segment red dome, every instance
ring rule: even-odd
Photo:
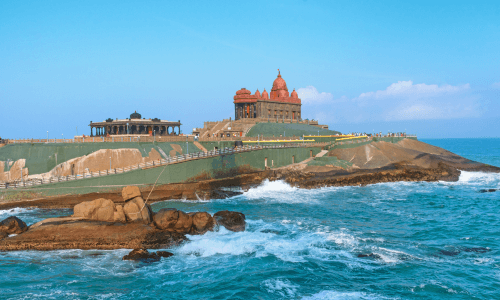
[[[245,89],[246,88],[243,88],[239,90],[236,92],[236,95],[249,94],[250,96],[251,92],[250,91]]]
[[[298,95],[296,91],[294,90],[296,89],[294,89],[291,94],[291,97],[294,98],[298,98]]]
[[[265,89],[264,87],[264,90],[262,94],[262,98],[267,99],[269,99],[269,97],[268,93]]]
[[[284,90],[288,91],[285,80],[281,77],[280,73],[279,72],[278,76],[273,83],[272,91],[275,90]]]
[[[258,89],[257,90],[255,93],[255,96],[259,98],[261,97],[261,95]]]

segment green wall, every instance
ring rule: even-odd
[[[189,147],[189,153],[202,151],[190,141],[188,147],[185,142],[163,142],[159,143],[145,142],[105,142],[97,143],[55,143],[45,144],[41,143],[27,144],[10,144],[0,148],[0,161],[5,161],[8,159],[15,161],[19,159],[26,159],[26,167],[28,167],[30,174],[38,174],[48,172],[56,166],[56,152],[58,164],[68,160],[90,154],[101,149],[111,149],[130,148],[140,150],[143,157],[147,157],[152,148],[160,147],[167,156],[173,148],[169,144],[178,144],[182,149],[184,154]]]
[[[274,167],[281,167],[292,163],[292,156],[295,156],[295,162],[300,162],[310,157],[310,150],[314,156],[322,150],[318,147],[301,147],[299,148],[288,148],[266,149],[219,156],[211,158],[193,160],[181,163],[168,165],[165,167],[160,167],[141,170],[136,170],[120,174],[57,183],[40,185],[29,189],[22,189],[23,191],[30,190],[40,194],[37,196],[45,196],[65,194],[75,194],[118,189],[127,185],[149,185],[154,183],[158,178],[158,184],[162,184],[182,182],[188,179],[199,175],[203,172],[207,172],[213,175],[218,172],[228,172],[235,168],[245,165],[261,170],[265,169],[265,158],[268,158],[268,167],[274,162]],[[13,189],[11,190],[1,190],[0,194],[7,193],[14,193],[20,189]]]

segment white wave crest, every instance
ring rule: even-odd
[[[473,184],[473,185],[489,183],[499,183],[500,185],[500,173],[473,172],[465,171],[461,171],[461,174],[459,178],[458,182],[462,184]]]
[[[329,291],[322,291],[318,293],[314,294],[310,296],[303,297],[302,300],[317,300],[321,299],[323,300],[346,299],[361,299],[365,300],[380,299],[392,299],[374,294],[367,294],[363,292],[340,292],[328,290]]]
[[[278,294],[282,297],[287,298],[289,299],[294,297],[297,290],[298,286],[293,284],[288,280],[284,279],[269,279],[262,282],[262,284],[266,290],[270,293],[274,294]]]
[[[0,210],[0,218],[6,218],[10,216],[15,216],[21,213],[34,212],[39,209],[35,208],[25,208],[15,207],[15,208],[3,210]]]

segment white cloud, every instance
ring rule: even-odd
[[[400,81],[392,84],[384,90],[379,90],[375,92],[371,92],[363,93],[358,97],[359,99],[372,98],[378,99],[392,96],[405,97],[427,97],[435,95],[450,93],[454,93],[469,90],[470,86],[469,84],[459,85],[458,86],[446,85],[439,86],[434,84],[428,85],[424,83],[420,84],[415,84],[410,80],[408,81]]]
[[[333,100],[333,95],[330,93],[323,92],[319,93],[317,89],[313,86],[308,86],[306,87],[297,89],[297,93],[303,104],[310,104],[323,103],[328,102]]]
[[[302,108],[304,117],[316,116],[323,123],[352,123],[421,120],[453,119],[478,117],[485,113],[485,104],[480,95],[471,91],[470,84],[454,85],[441,85],[420,83],[416,84],[411,81],[399,81],[389,85],[387,89],[362,93],[356,98],[341,97],[334,99],[331,93],[319,93],[315,87],[309,86],[298,90],[299,96],[303,102]]]

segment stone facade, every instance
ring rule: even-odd
[[[265,88],[261,95],[258,89],[253,96],[250,91],[243,88],[237,91],[234,97],[235,111],[235,120],[248,119],[263,119],[279,121],[299,122],[301,119],[301,100],[294,89],[290,95],[287,88],[286,83],[279,73],[273,84],[270,95],[270,97]]]

